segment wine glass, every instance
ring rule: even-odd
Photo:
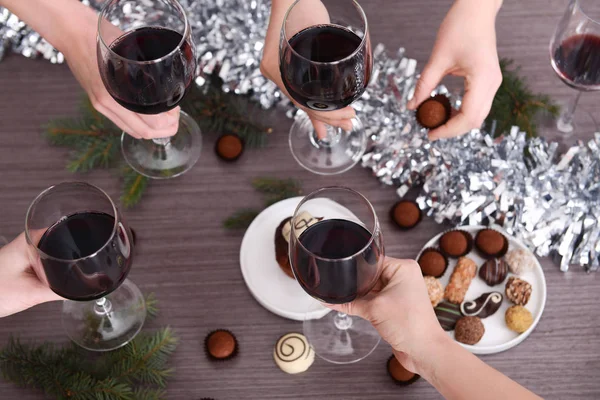
[[[341,109],[351,104],[364,93],[370,78],[373,61],[366,15],[357,1],[337,2],[330,0],[296,0],[287,12],[282,27],[280,46],[280,72],[285,87],[292,99],[302,106],[312,110],[329,111]],[[352,119],[353,128],[350,132],[326,124],[326,137],[318,137],[306,113],[300,112],[290,131],[289,144],[293,156],[302,167],[316,174],[329,175],[342,173],[350,169],[360,160],[366,149],[367,138],[359,118]]]
[[[139,289],[127,277],[133,261],[133,235],[114,203],[104,191],[92,185],[82,182],[66,182],[51,187],[38,194],[27,211],[25,231],[31,263],[37,275],[56,293],[66,299],[63,304],[63,325],[69,337],[77,344],[86,349],[96,351],[107,351],[123,346],[135,337],[143,325],[146,314],[145,301]]]
[[[305,292],[320,301],[331,304],[341,304],[350,302],[365,295],[374,287],[381,273],[384,259],[384,249],[382,235],[376,213],[369,201],[361,194],[351,189],[342,187],[325,187],[310,194],[301,201],[292,218],[292,231],[290,235],[289,256],[293,272],[298,282]],[[317,354],[329,362],[342,364],[356,362],[368,356],[377,346],[381,338],[373,326],[364,319],[337,312],[333,312],[320,319],[306,319],[303,324],[305,335]],[[323,219],[308,227],[307,215]]]
[[[108,0],[99,15],[97,45],[97,57],[101,78],[108,92],[120,105],[134,112],[144,114],[159,114],[175,108],[182,100],[193,82],[196,66],[195,50],[188,21],[181,5],[176,0]],[[198,160],[202,146],[200,129],[193,119],[181,111],[178,132],[174,137],[148,140],[136,139],[124,132],[122,136],[122,152],[129,165],[140,174],[153,178],[171,178],[182,174],[191,168]]]
[[[597,18],[593,19],[591,14],[595,0],[571,0],[560,22],[550,43],[550,54],[552,67],[564,83],[578,91],[576,95],[563,110],[557,122],[557,129],[563,133],[570,133],[576,130],[579,124],[583,126],[590,125],[597,129],[596,122],[591,114],[582,110],[576,112],[579,99],[584,91],[600,91],[600,12],[596,3]]]

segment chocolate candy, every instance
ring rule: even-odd
[[[463,317],[457,322],[455,330],[455,339],[459,342],[470,345],[473,345],[479,342],[483,336],[485,332],[485,328],[481,320],[477,317]]]
[[[504,256],[508,249],[508,241],[504,235],[495,230],[486,228],[479,231],[476,236],[475,241],[475,245],[484,258],[498,258]]]
[[[456,266],[450,278],[450,280],[445,290],[445,299],[455,304],[459,304],[462,303],[472,280],[476,275],[477,271],[477,267],[474,261],[467,257],[461,257],[458,261]]]
[[[315,353],[304,335],[297,333],[288,333],[278,339],[274,349],[273,355],[276,365],[283,371],[289,374],[297,374],[305,371],[313,364],[315,357]]]
[[[442,301],[439,305],[433,309],[441,326],[445,331],[450,331],[454,329],[457,322],[462,316],[459,305],[455,304],[446,301]]]
[[[531,253],[524,249],[516,249],[507,253],[504,258],[508,265],[510,272],[511,272],[517,275],[521,275],[525,273],[534,269],[536,265],[536,261],[534,256]]]
[[[514,303],[523,306],[527,304],[530,298],[532,292],[532,288],[531,284],[524,280],[511,276],[508,280],[506,284],[505,293],[508,299]]]
[[[493,286],[501,283],[505,280],[508,273],[508,267],[506,262],[502,259],[498,259],[494,258],[487,261],[482,265],[479,271],[479,275],[481,279],[485,281],[489,286]]]
[[[491,292],[489,293],[484,293],[476,299],[472,301],[466,301],[461,304],[460,309],[461,313],[466,316],[476,316],[480,318],[485,318],[494,314],[501,306],[503,299],[502,293],[498,292]]]
[[[505,314],[505,320],[508,328],[518,333],[522,333],[529,329],[533,323],[533,317],[530,311],[519,305],[515,305],[508,308]]]

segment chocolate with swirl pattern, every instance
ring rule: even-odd
[[[492,315],[497,312],[501,305],[503,300],[503,295],[499,292],[491,292],[483,294],[473,301],[466,301],[461,304],[460,309],[462,314],[466,316],[476,316],[480,318],[485,318]]]
[[[273,354],[276,365],[283,371],[289,374],[295,374],[304,372],[313,364],[315,357],[315,353],[304,335],[297,333],[288,333],[279,338],[275,346],[274,352]]]

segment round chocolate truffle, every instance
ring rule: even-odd
[[[515,304],[520,305],[526,305],[530,298],[532,291],[532,287],[530,283],[522,279],[518,278],[512,275],[507,281],[505,289],[505,293],[508,299]]]
[[[448,265],[448,261],[442,253],[435,249],[425,249],[419,258],[418,262],[421,268],[423,275],[428,276],[432,276],[437,278],[443,275]]]
[[[451,109],[449,99],[443,95],[437,95],[424,101],[417,109],[416,114],[416,118],[420,125],[428,129],[434,129],[446,123],[450,119],[451,113]]]
[[[390,216],[397,226],[403,229],[410,229],[416,226],[420,222],[422,215],[421,211],[418,205],[414,201],[401,200],[395,204],[392,208],[390,212]]]
[[[403,386],[412,384],[420,378],[420,376],[408,370],[401,365],[396,358],[392,355],[388,360],[387,365],[387,369],[390,376],[396,383]]]
[[[475,239],[475,245],[482,255],[486,258],[502,257],[506,252],[508,248],[508,241],[505,236],[493,229],[483,229],[478,232]]]
[[[518,333],[522,333],[529,329],[533,323],[533,317],[530,311],[524,307],[519,305],[515,305],[510,307],[506,311],[505,316],[505,320],[508,328]]]
[[[244,144],[241,138],[234,134],[225,134],[220,137],[217,141],[215,147],[216,154],[224,161],[234,161],[238,159],[242,154],[244,149]]]
[[[480,278],[486,282],[488,286],[493,286],[501,283],[505,280],[508,273],[508,268],[506,262],[502,259],[493,258],[488,260],[481,266],[479,270],[479,274]]]
[[[211,358],[219,360],[225,360],[234,357],[237,352],[237,342],[235,336],[230,332],[226,330],[217,330],[210,333],[206,338],[205,343],[206,351]]]
[[[473,345],[479,342],[485,333],[485,329],[483,324],[480,318],[476,317],[464,317],[457,321],[455,329],[455,339],[460,342],[469,345]]]
[[[461,257],[467,254],[471,250],[472,244],[472,239],[471,235],[467,232],[459,230],[453,230],[445,233],[440,237],[440,248],[447,256],[455,258]]]
[[[444,291],[443,287],[441,283],[437,278],[430,276],[425,276],[424,279],[425,283],[431,303],[434,308],[442,301],[444,295]]]
[[[516,249],[507,253],[505,257],[504,257],[508,265],[510,272],[511,272],[517,275],[521,275],[526,272],[530,271],[534,269],[536,265],[536,261],[534,257],[531,253],[524,249]]]

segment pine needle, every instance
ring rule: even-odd
[[[131,168],[129,167],[125,167],[122,172],[123,184],[123,188],[121,197],[121,201],[126,208],[136,205],[140,200],[148,184],[149,178],[141,175]]]
[[[538,116],[548,115],[555,116],[559,114],[560,110],[558,106],[552,102],[548,96],[533,93],[527,84],[526,80],[519,75],[520,67],[512,68],[513,60],[503,58],[500,62],[503,77],[503,81],[493,101],[490,113],[486,121],[486,127],[489,132],[495,120],[496,125],[494,136],[499,136],[508,133],[512,126],[518,126],[527,132],[528,136],[534,137],[537,136],[537,128],[536,120]]]
[[[301,188],[301,184],[299,181],[292,179],[280,179],[264,177],[253,179],[252,184],[255,189],[265,195],[265,207],[269,206],[279,201],[300,195],[302,193]]]
[[[91,354],[80,349],[71,343],[61,348],[47,343],[38,346],[22,344],[18,339],[10,338],[8,344],[0,350],[0,372],[5,379],[23,387],[37,388],[52,398],[75,400],[154,400],[163,399],[167,396],[162,389],[167,385],[167,379],[173,374],[173,369],[168,367],[169,358],[176,349],[177,340],[171,329],[167,327],[153,333],[143,332],[137,335],[133,341],[118,350],[99,354]],[[151,293],[146,297],[148,310],[157,309],[155,297]]]
[[[247,228],[260,212],[260,211],[253,209],[242,209],[237,211],[231,215],[223,222],[223,226],[225,229],[232,230],[243,229]]]
[[[186,95],[182,103],[182,109],[195,118],[203,131],[217,134],[230,133],[236,134],[242,138],[247,147],[253,148],[265,146],[268,136],[272,132],[272,128],[264,126],[262,122],[267,120],[267,114],[256,102],[252,101],[249,97],[230,93],[223,93],[222,88],[223,82],[216,73],[209,77],[209,82],[203,89],[194,85]]]

